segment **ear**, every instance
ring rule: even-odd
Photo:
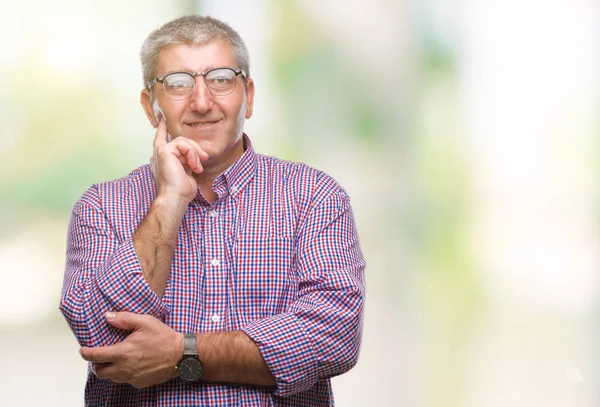
[[[148,119],[153,127],[157,128],[159,124],[155,116],[153,107],[153,103],[150,96],[150,91],[147,89],[142,89],[140,97],[140,102]]]
[[[246,111],[245,118],[248,119],[252,116],[255,90],[254,82],[252,78],[248,78],[247,80],[246,101],[247,102],[246,107]]]

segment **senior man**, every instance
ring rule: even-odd
[[[86,406],[333,406],[330,378],[348,371],[357,361],[361,337],[364,290],[364,263],[347,194],[329,175],[299,163],[293,163],[256,153],[242,127],[253,111],[255,84],[250,76],[248,51],[239,35],[230,26],[210,17],[190,16],[173,20],[150,34],[143,44],[141,55],[145,87],[141,93],[141,104],[156,133],[151,164],[139,167],[124,178],[91,186],[74,207],[68,233],[66,271],[60,308],[81,345],[81,356],[90,363],[85,395]]]

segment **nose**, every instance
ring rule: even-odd
[[[212,95],[207,87],[203,77],[195,77],[195,85],[191,96],[190,97],[190,103],[192,110],[196,111],[201,114],[203,114],[211,110],[214,104],[214,100]]]

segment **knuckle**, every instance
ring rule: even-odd
[[[130,383],[134,388],[138,389],[142,389],[146,387],[143,383],[135,381],[133,381]]]
[[[185,138],[180,137],[176,139],[172,142],[177,142],[177,145],[181,145],[180,146],[189,148],[191,145],[191,144],[190,140]]]

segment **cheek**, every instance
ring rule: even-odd
[[[182,122],[184,107],[178,106],[170,106],[168,108],[163,107],[163,111],[167,119],[168,127],[174,131],[183,127]]]
[[[245,101],[244,102],[240,108],[239,107],[238,116],[238,123],[241,119],[243,121],[245,118],[247,109],[247,105]]]

